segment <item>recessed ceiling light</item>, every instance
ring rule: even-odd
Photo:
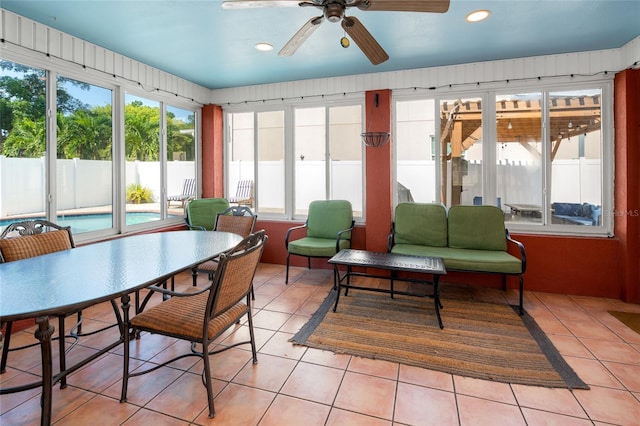
[[[262,51],[269,51],[273,50],[273,46],[271,44],[262,42],[263,43],[257,43],[255,46],[256,49]]]
[[[483,20],[489,17],[491,11],[487,10],[477,10],[468,14],[465,19],[469,22],[478,22]]]

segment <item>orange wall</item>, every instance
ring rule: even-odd
[[[223,118],[222,107],[215,105],[205,105],[202,109],[202,198],[224,197],[224,189],[223,180],[224,176],[223,139]]]
[[[628,70],[616,74],[614,88],[615,144],[615,154],[616,158],[615,169],[615,233],[621,242],[620,259],[621,299],[640,303],[640,169],[639,165],[640,155],[640,70]]]
[[[615,238],[604,238],[513,234],[514,238],[524,243],[527,256],[527,269],[524,278],[525,290],[616,298],[640,304],[639,256],[640,252],[640,218],[631,214],[622,216],[616,213]],[[640,157],[640,119],[640,70],[627,70],[616,76],[615,85],[616,171],[615,212],[640,211],[640,172],[637,164]],[[383,147],[366,149],[366,225],[356,227],[353,234],[353,248],[385,251],[392,218],[392,175],[391,142]],[[300,223],[285,221],[266,221],[259,218],[255,229],[266,229],[269,238],[263,257],[263,262],[281,264],[286,262],[284,239],[287,229]],[[377,90],[366,93],[367,119],[375,112],[370,131],[388,131],[391,127],[391,90]],[[499,285],[500,281],[495,277],[479,274],[450,274],[442,281],[476,283],[484,285]],[[203,164],[203,193],[215,192],[204,179],[204,169],[222,171],[223,165],[222,155],[218,155],[215,162]],[[306,266],[306,259],[295,256],[291,258],[291,265]],[[328,268],[326,261],[314,258],[311,266]],[[378,93],[379,104],[376,109],[374,102],[374,93]],[[221,133],[214,145],[223,145]],[[509,287],[516,288],[516,280],[509,280]],[[211,140],[203,140],[203,152],[205,144],[214,144]]]
[[[388,143],[380,147],[366,147],[365,155],[366,179],[365,183],[366,193],[366,226],[367,230],[365,244],[357,248],[365,248],[370,251],[387,251],[387,238],[389,233],[392,216],[392,192],[393,184],[392,179],[391,152],[392,140]],[[367,92],[365,98],[367,131],[376,132],[391,132],[391,111],[392,99],[390,90],[376,90],[378,91]],[[374,105],[377,97],[378,105]]]

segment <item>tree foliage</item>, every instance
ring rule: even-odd
[[[0,59],[0,68],[3,72],[0,78],[0,154],[9,157],[39,157],[45,155],[47,135],[46,128],[46,75],[44,71]],[[113,135],[112,105],[91,106],[72,96],[65,88],[69,85],[58,84],[56,92],[56,134],[57,158],[62,159],[78,158],[92,160],[112,160]],[[137,100],[125,105],[125,156],[127,161],[158,161],[160,150],[160,108],[146,105]],[[177,119],[170,112],[167,116],[167,158],[172,159],[174,152],[184,152],[189,159],[194,159],[193,114],[187,123]],[[69,83],[77,88],[87,91],[91,88],[89,84],[59,77],[58,82]]]

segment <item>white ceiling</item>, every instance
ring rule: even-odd
[[[277,52],[307,20],[322,13],[318,9],[306,7],[222,10],[220,0],[2,0],[2,8],[206,87],[213,89],[287,81],[419,68],[522,57],[616,48],[621,47],[640,35],[640,0],[451,0],[449,11],[444,14],[360,11],[356,8],[348,9],[347,14],[356,16],[389,54],[390,60],[376,66],[371,64],[354,43],[347,49],[341,47],[339,41],[346,34],[339,24],[325,21],[291,57],[279,57]],[[468,24],[464,18],[471,10],[488,9],[492,12],[486,21]],[[261,52],[253,48],[257,42],[267,42],[275,46],[273,51]]]

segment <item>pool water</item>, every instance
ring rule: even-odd
[[[64,226],[70,226],[74,234],[94,231],[104,229],[108,229],[112,227],[112,213],[105,213],[101,214],[71,215],[57,217],[57,225]],[[129,226],[153,221],[160,220],[160,214],[149,212],[130,212],[126,214],[126,224]],[[0,220],[0,231],[9,224],[22,220],[20,219],[13,219],[9,220]],[[24,220],[44,219],[44,217],[38,217],[36,218],[25,218]],[[169,215],[168,218],[179,217],[174,215]]]

